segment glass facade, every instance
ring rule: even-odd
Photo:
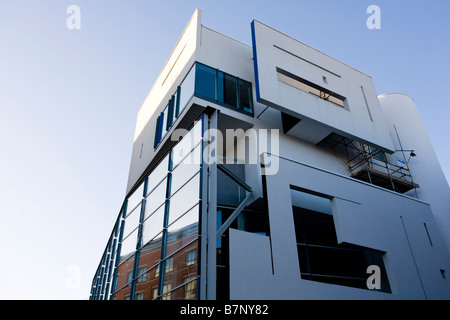
[[[202,153],[201,143],[203,134],[201,122],[197,122],[186,136],[176,143],[125,201],[93,281],[91,291],[91,299],[142,300],[158,299],[162,300],[179,299],[198,299],[199,282],[198,259],[199,238],[200,191],[200,168]],[[156,148],[181,114],[189,101],[194,95],[243,113],[253,115],[252,87],[251,83],[200,63],[195,63],[170,98],[162,112],[158,115],[155,127],[154,147]],[[232,199],[245,195],[241,189],[237,194],[233,185]]]
[[[208,100],[234,110],[253,116],[253,108],[252,87],[250,82],[244,80],[200,63],[195,63],[188,73],[181,84],[171,98],[163,112],[158,117],[156,121],[154,147],[156,148],[167,133],[186,106],[188,102],[194,95],[203,99]]]
[[[122,212],[116,224],[94,279],[91,291],[91,299],[144,300],[198,299],[198,256],[200,200],[200,175],[202,128],[202,121],[198,121],[193,127],[168,153],[150,173],[136,190],[125,201]]]
[[[253,110],[252,87],[250,82],[244,80],[221,71],[197,62],[196,66],[195,89],[195,95],[222,105],[229,108],[249,115],[253,115]]]

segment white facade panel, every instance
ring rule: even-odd
[[[329,133],[334,132],[362,141],[389,152],[393,152],[393,146],[389,136],[372,81],[370,77],[338,61],[255,20],[252,24],[253,47],[256,79],[257,100],[298,118],[312,121],[322,129],[317,139],[306,136],[307,140],[313,142],[325,138]],[[331,92],[345,98],[345,105],[341,107],[314,94],[301,90],[278,79],[277,70],[282,70],[311,84],[322,89],[318,90],[328,97],[325,92]],[[302,138],[302,121],[298,125],[298,136]],[[304,132],[309,131],[306,127]]]
[[[404,94],[387,94],[379,97],[382,109],[384,111],[392,139],[396,149],[405,151],[394,154],[407,163],[411,171],[414,182],[421,186],[416,190],[418,198],[429,203],[442,234],[445,238],[446,245],[450,251],[450,234],[448,231],[450,228],[450,188],[436,155],[431,142],[422,121],[418,110],[412,98]],[[416,196],[414,191],[410,191],[410,196]],[[411,152],[414,152],[415,156],[411,158]]]
[[[201,10],[196,10],[175,47],[138,113],[137,117],[133,147],[127,189],[127,193],[131,190],[156,155],[153,144],[155,135],[155,127],[157,118],[167,105],[171,97],[176,91],[178,86],[183,80],[196,60],[196,55],[200,40],[201,22]]]
[[[266,177],[274,275],[273,299],[430,299],[450,299],[450,283],[442,277],[441,271],[450,269],[450,260],[428,204],[409,197],[400,195],[359,181],[286,159],[280,159],[280,170],[277,175]],[[309,191],[324,194],[331,198],[333,218],[339,241],[386,252],[384,258],[392,293],[385,293],[328,284],[301,279],[296,245],[290,189],[292,185]],[[434,241],[430,243],[427,232]]]

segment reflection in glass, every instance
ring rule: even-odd
[[[152,215],[143,222],[142,235],[142,243],[144,246],[148,242],[153,239],[159,234],[159,238],[161,238],[161,233],[163,229],[163,227],[165,207],[163,204],[159,209],[155,211]]]
[[[214,100],[216,100],[216,70],[201,64],[197,63],[195,87],[195,93],[201,96]]]
[[[129,286],[128,286],[124,288],[115,293],[114,292],[113,298],[114,296],[114,300],[130,300],[131,287]]]
[[[157,297],[157,291],[158,287],[159,277],[156,273],[157,269],[157,265],[150,269],[140,275],[137,279],[136,286],[136,292],[135,299],[137,298],[137,294],[140,294],[140,300],[151,300]],[[145,258],[143,263],[139,264],[143,266],[147,262]],[[145,269],[145,265],[142,269],[143,270]],[[141,258],[142,260],[142,255]]]
[[[142,200],[143,196],[143,192],[144,184],[141,184],[137,190],[128,198],[127,205],[127,216]]]
[[[200,165],[200,160],[197,154],[192,154],[192,157],[187,155],[200,143],[202,136],[202,124],[199,120],[194,126],[177,144],[172,151],[172,168],[174,168],[182,161],[187,157],[190,159],[191,163],[195,163]]]
[[[172,172],[171,187],[171,193],[174,193],[189,180],[192,176],[198,172],[200,167],[199,163],[201,154],[200,155],[201,147],[200,143],[195,150],[180,163],[177,166]]]
[[[161,299],[164,300],[193,300],[197,299],[197,284],[198,280],[196,276],[188,276],[185,280],[186,284],[183,286],[167,293],[162,296]],[[167,285],[167,288],[169,288],[169,285]]]
[[[168,170],[168,168],[169,158],[167,154],[162,161],[158,164],[148,177],[147,188],[147,194],[146,196],[156,187],[167,174]]]
[[[168,114],[169,106],[166,106],[166,107],[163,112],[162,115],[163,122],[162,127],[162,133],[161,137],[164,137],[166,135],[167,131],[167,123],[169,115]]]
[[[128,288],[132,278],[133,269],[134,267],[135,257],[134,255],[131,257],[126,261],[118,266],[117,271],[117,277],[116,290],[119,290],[128,285]],[[117,299],[117,295],[114,295],[115,299]],[[119,298],[119,300],[123,300],[121,299]]]
[[[139,205],[136,209],[131,212],[125,219],[124,224],[125,222],[123,236],[124,238],[128,236],[131,232],[137,228],[139,224],[141,209],[141,205]]]
[[[146,270],[150,269],[154,267],[156,268],[155,273],[155,277],[159,277],[159,264],[158,264],[161,259],[161,251],[162,237],[158,236],[148,243],[142,248],[141,247],[140,253],[139,268],[146,268]]]
[[[170,201],[169,219],[173,219],[171,217],[176,217],[180,216],[199,202],[199,191],[200,175],[198,172],[193,178],[180,189],[171,197]]]
[[[166,252],[168,256],[175,252],[197,238],[198,236],[199,206],[197,205],[190,210],[177,220],[168,227],[167,243]],[[190,258],[192,261],[193,257],[191,252]]]
[[[164,275],[164,284],[170,284],[170,288],[176,288],[190,281],[197,276],[197,263],[188,265],[186,263],[186,257],[187,253],[193,250],[197,250],[198,241],[194,241],[194,242],[178,252],[173,255],[173,271],[169,272]],[[181,291],[177,290],[172,291],[170,297],[171,300],[185,299],[185,291],[187,287],[183,286],[184,290]],[[163,290],[162,294],[168,293],[169,289]],[[192,295],[192,291],[191,293],[188,295]]]
[[[147,198],[146,200],[145,209],[144,219],[145,219],[149,216],[165,202],[166,196],[166,192],[167,184],[166,186],[167,179],[164,179],[150,194]]]
[[[186,77],[183,81],[181,85],[180,96],[179,111],[177,115],[176,113],[176,118],[180,114],[186,105],[189,100],[193,95],[194,94],[195,78],[195,64],[191,69]]]
[[[130,256],[134,253],[136,249],[137,241],[138,229],[136,229],[127,237],[122,241],[122,245],[120,255],[120,263],[127,259]]]

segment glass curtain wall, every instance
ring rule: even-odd
[[[120,222],[120,220],[117,220],[112,233],[108,242],[100,263],[93,280],[91,289],[90,300],[103,300],[107,299],[110,295],[114,277],[113,276],[116,259]]]
[[[121,226],[122,235],[119,247],[120,251],[116,271],[115,286],[112,292],[114,300],[145,300],[160,299],[164,300],[185,299],[198,299],[198,259],[200,188],[200,179],[202,124],[200,120],[167,154],[147,177],[140,187],[127,199]]]

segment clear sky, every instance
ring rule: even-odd
[[[91,281],[124,198],[137,113],[167,59],[196,8],[203,10],[203,25],[251,45],[250,22],[256,19],[301,41],[371,76],[378,93],[403,92],[414,98],[447,178],[450,179],[449,123],[450,117],[450,2],[446,0],[421,1],[417,0],[296,0],[290,1],[238,0],[168,0],[164,1],[124,0],[20,0],[0,0],[0,299],[88,299]],[[378,5],[381,10],[381,30],[369,30],[366,26],[368,5]],[[69,30],[66,25],[68,5],[77,4],[81,10],[81,29]]]

